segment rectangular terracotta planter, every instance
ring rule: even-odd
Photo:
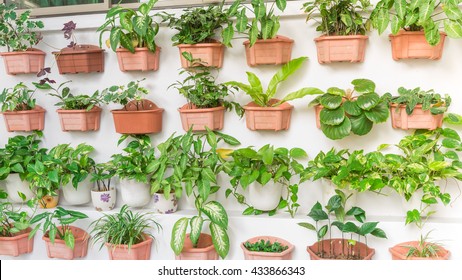
[[[390,109],[392,124],[392,128],[400,128],[404,130],[413,129],[424,129],[433,130],[442,126],[444,114],[440,114],[436,115],[431,114],[430,110],[424,111],[422,109],[422,105],[416,105],[411,115],[408,115],[405,108],[405,105],[392,104],[390,104]],[[397,112],[398,105],[399,107]]]
[[[224,51],[225,47],[222,43],[218,42],[214,42],[210,43],[188,44],[180,44],[178,45],[181,63],[182,68],[188,68],[192,66],[190,62],[185,59],[182,54],[184,52],[192,53],[191,54],[194,59],[200,59],[199,64],[206,66],[211,67],[221,68],[223,64]]]
[[[325,253],[329,253],[331,250],[335,256],[338,256],[349,250],[351,250],[351,255],[360,256],[360,260],[372,260],[372,258],[375,253],[375,249],[369,247],[365,244],[357,241],[355,245],[349,245],[348,240],[346,239],[335,238],[333,239],[325,239],[319,242],[316,242],[312,245],[307,247],[307,251],[309,254],[311,260],[335,260],[337,259],[325,257],[321,258],[318,254],[322,248]]]
[[[195,108],[191,108],[191,105],[187,104],[178,109],[180,113],[181,120],[183,129],[187,132],[192,126],[192,131],[205,131],[206,127],[212,130],[219,130],[223,129],[224,121],[224,115],[225,107],[222,106],[214,108],[207,108],[201,109]]]
[[[392,50],[392,56],[394,60],[407,59],[424,59],[437,60],[441,58],[443,50],[446,33],[440,31],[440,42],[437,46],[432,46],[426,41],[425,37],[425,33],[422,31],[408,31],[400,30],[396,35],[390,34],[389,37],[391,42]]]
[[[283,239],[277,237],[269,236],[258,236],[247,240],[239,245],[243,251],[245,260],[292,260],[292,253],[295,249],[294,245],[287,241]],[[244,245],[246,242],[255,243],[261,240],[270,241],[273,245],[276,241],[282,245],[280,246],[288,246],[288,248],[280,253],[251,251],[247,249]]]
[[[150,237],[146,236],[146,240],[143,241],[137,244],[132,245],[129,250],[127,245],[115,245],[108,243],[105,244],[108,250],[110,260],[149,260],[150,258],[153,239]]]
[[[71,260],[75,258],[81,258],[87,256],[88,245],[88,241],[90,237],[87,232],[77,227],[69,226],[75,238],[75,242],[74,249],[67,247],[64,240],[59,239],[55,239],[53,245],[49,238],[45,236],[42,237],[46,244],[47,254],[49,258],[58,258],[62,259]]]
[[[24,254],[31,253],[33,250],[34,238],[29,239],[28,236],[31,231],[31,227],[25,230],[12,237],[0,237],[0,255],[17,256]]]
[[[247,126],[250,130],[272,130],[276,131],[283,130],[287,130],[290,126],[291,114],[293,106],[288,103],[284,103],[276,107],[261,107],[257,105],[253,102],[252,102],[244,106]]]
[[[124,48],[118,48],[116,51],[119,67],[122,72],[131,71],[157,71],[159,68],[159,59],[161,47],[157,47],[154,53],[148,50],[148,48],[135,48],[135,53],[131,53],[131,52]]]
[[[284,64],[290,61],[291,57],[292,48],[294,40],[284,36],[279,35],[272,39],[261,40],[257,40],[255,44],[250,48],[250,41],[248,40],[244,42],[246,52],[247,64],[252,67],[259,65],[277,65]]]
[[[366,45],[369,36],[361,35],[350,35],[348,36],[321,36],[314,39],[317,49],[317,53],[318,61],[320,64],[336,62],[349,62],[353,63],[358,62],[362,62],[364,61]]]
[[[134,101],[127,104],[124,109],[114,110],[111,111],[113,116],[116,133],[127,134],[143,134],[156,133],[162,131],[162,115],[164,110],[149,100],[143,99],[140,102]]]
[[[35,109],[24,111],[8,111],[1,113],[4,115],[5,123],[8,132],[19,131],[23,131],[44,130],[44,118],[45,110],[40,106],[36,105]]]
[[[22,74],[28,74],[32,73],[35,74],[39,72],[44,66],[45,52],[37,49],[30,49],[26,51],[6,52],[0,53],[4,60],[5,69],[7,74],[11,75]]]
[[[100,119],[102,108],[95,106],[90,111],[84,110],[68,110],[58,109],[57,111],[60,119],[61,129],[64,131],[89,131],[93,130],[94,131],[99,130],[100,126]]]
[[[72,48],[64,48],[57,52],[51,52],[54,54],[60,74],[67,74],[99,72],[104,72],[104,50],[97,46],[91,45],[77,45]]]

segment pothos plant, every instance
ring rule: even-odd
[[[403,87],[398,88],[398,96],[391,97],[391,103],[401,105],[405,105],[407,115],[411,115],[413,113],[414,109],[418,104],[422,106],[422,110],[426,111],[430,110],[431,114],[435,115],[444,114],[448,109],[451,104],[451,99],[449,95],[442,96],[441,94],[437,93],[433,90],[429,90],[427,91],[423,90],[419,87],[412,89],[406,89]],[[399,106],[395,109],[399,111]]]
[[[9,111],[19,111],[32,110],[36,104],[36,100],[34,96],[36,92],[36,89],[32,89],[30,88],[22,82],[20,82],[12,88],[5,88],[0,95],[0,100],[1,108],[2,112]]]
[[[110,87],[102,90],[101,95],[105,103],[116,103],[124,106],[124,109],[127,110],[127,105],[134,103],[136,110],[142,110],[149,109],[144,107],[143,98],[145,95],[149,94],[149,90],[139,85],[143,80],[132,81],[125,85],[118,86],[116,85]]]
[[[30,227],[30,223],[31,217],[33,217],[35,212],[31,215],[28,214],[27,211],[21,211],[14,208],[12,203],[7,201],[8,195],[4,190],[0,190],[0,237],[13,237]],[[28,205],[31,209],[35,209],[34,205],[29,201]]]

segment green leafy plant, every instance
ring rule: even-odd
[[[285,246],[278,242],[271,243],[269,240],[260,239],[262,240],[253,243],[249,242],[248,241],[244,243],[245,248],[249,250],[249,251],[264,252],[276,253],[280,253],[288,249],[288,246]]]
[[[0,5],[0,46],[7,47],[8,51],[24,51],[36,45],[41,39],[41,33],[32,30],[44,28],[44,25],[42,21],[36,21],[30,20],[30,10],[25,11],[18,15],[16,11],[17,9],[16,4],[1,4]]]
[[[449,95],[442,96],[433,90],[427,90],[429,91],[422,90],[418,87],[414,89],[406,89],[401,86],[398,90],[399,96],[391,97],[391,102],[397,104],[406,106],[406,113],[409,115],[413,113],[415,106],[419,104],[422,105],[422,110],[425,111],[431,110],[430,111],[433,115],[444,114],[447,110],[451,103],[451,99]],[[399,107],[396,109],[399,110]]]
[[[431,45],[437,45],[440,41],[440,29],[444,28],[444,30],[450,37],[457,38],[462,38],[462,12],[458,6],[459,1],[447,0],[438,1],[434,0],[425,1],[419,0],[380,0],[377,4],[371,14],[372,26],[378,30],[381,35],[390,24],[391,26],[391,32],[396,35],[399,30],[403,29],[407,31],[424,31],[427,42]],[[443,21],[443,26],[440,25]]]
[[[36,89],[31,89],[22,82],[20,82],[12,88],[5,88],[0,95],[0,100],[1,108],[2,112],[9,111],[17,111],[32,110],[36,104],[36,100],[34,96]]]
[[[148,94],[149,94],[149,90],[145,88],[140,86],[140,82],[144,80],[131,81],[126,85],[119,86],[115,85],[110,87],[102,90],[101,95],[105,103],[116,103],[124,106],[124,109],[127,110],[129,102],[131,104],[135,103],[135,106],[131,108],[136,108],[136,110],[144,110],[149,108],[145,108],[143,101],[143,97]]]
[[[425,235],[425,236],[421,235],[417,246],[406,246],[409,250],[406,255],[407,258],[411,257],[424,258],[430,258],[437,257],[440,250],[440,246],[442,246],[438,243],[428,241],[430,232]]]
[[[96,183],[96,191],[110,191],[113,180],[112,180],[115,175],[116,171],[114,167],[111,162],[106,162],[108,163],[101,163],[97,164],[93,167],[93,171],[91,173],[91,177],[92,175],[91,181]]]
[[[304,97],[307,95],[322,94],[322,91],[316,88],[306,87],[286,95],[285,97],[278,101],[274,101],[273,97],[276,95],[279,84],[284,81],[297,70],[302,66],[303,62],[307,60],[307,57],[299,57],[301,58],[293,59],[286,64],[272,77],[266,90],[264,91],[260,80],[254,73],[246,72],[248,77],[249,85],[234,81],[227,82],[225,85],[235,86],[251,97],[254,102],[259,106],[264,107],[275,107],[285,102]]]
[[[316,30],[322,32],[323,35],[331,36],[360,35],[365,35],[370,28],[370,21],[364,18],[361,13],[366,12],[371,5],[369,0],[317,0],[304,3],[302,8],[307,15],[307,21],[311,20],[315,20],[317,24]],[[321,16],[321,21],[317,20],[314,15],[319,13]]]
[[[110,32],[109,43],[114,53],[119,46],[120,46],[134,53],[136,48],[147,47],[151,52],[155,52],[157,47],[155,39],[159,29],[159,25],[152,18],[149,13],[157,2],[157,0],[150,0],[140,5],[137,10],[132,9],[118,5],[115,6],[108,11],[106,15],[106,22],[98,28],[96,32],[100,32],[100,46],[102,46],[102,37],[105,32]]]
[[[356,79],[352,81],[353,89],[344,90],[336,87],[329,88],[326,93],[319,96],[312,101],[309,106],[322,106],[319,117],[321,125],[321,129],[328,138],[335,140],[344,138],[353,133],[357,135],[364,135],[370,132],[374,123],[378,123],[385,122],[389,116],[388,104],[391,96],[389,93],[379,96],[375,91],[376,87],[373,81],[365,79]],[[356,92],[359,96],[353,96]]]
[[[30,227],[31,214],[30,216],[26,211],[21,211],[13,207],[13,204],[7,201],[8,195],[4,190],[0,190],[0,237],[12,237],[18,234]],[[29,204],[30,208],[34,208],[33,204]]]

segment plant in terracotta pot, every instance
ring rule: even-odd
[[[101,93],[102,96],[105,103],[116,103],[122,105],[122,109],[111,110],[112,111],[116,133],[127,134],[141,134],[156,133],[162,131],[162,114],[164,109],[159,107],[151,101],[143,98],[145,95],[149,94],[149,90],[139,85],[142,80],[132,81],[125,85],[117,86],[115,85],[105,89]]]
[[[269,236],[258,236],[247,240],[241,244],[241,249],[243,250],[245,259],[248,260],[292,260],[292,253],[295,247],[292,244],[285,240],[277,237]]]
[[[462,13],[458,5],[457,1],[446,0],[440,1],[430,0],[432,1],[390,0],[381,0],[377,4],[371,14],[372,26],[377,29],[379,34],[383,33],[390,24],[391,30],[390,38],[392,45],[392,55],[394,60],[414,58],[422,58],[435,60],[441,58],[446,35],[455,38],[462,38]],[[445,32],[439,31],[443,28]]]
[[[217,83],[215,78],[208,67],[195,67],[192,69],[180,71],[180,75],[186,73],[188,76],[182,81],[178,81],[170,86],[178,90],[178,93],[182,95],[187,99],[188,103],[179,108],[183,129],[187,132],[190,128],[193,131],[205,131],[207,127],[212,130],[222,130],[224,123],[224,111],[234,109],[241,118],[244,112],[239,103],[224,100],[230,93],[227,85]],[[191,55],[187,53],[182,53],[188,61],[193,61]]]
[[[0,47],[7,47],[8,52],[1,52],[0,55],[3,57],[6,71],[9,75],[37,73],[44,67],[45,52],[32,47],[37,44],[41,39],[41,33],[32,30],[40,29],[44,27],[43,22],[30,20],[30,10],[25,11],[17,15],[17,8],[15,4],[2,4],[0,6]]]
[[[115,207],[117,194],[116,189],[115,182],[114,178],[116,171],[111,161],[106,163],[100,163],[95,165],[93,171],[90,176],[92,176],[91,181],[94,182],[94,186],[91,190],[91,196],[92,202],[94,206],[97,211],[107,211],[111,210]]]
[[[303,149],[297,148],[288,149],[283,147],[275,148],[268,144],[257,150],[251,147],[238,149],[229,154],[230,160],[223,163],[223,169],[231,178],[231,187],[225,193],[227,198],[232,194],[238,202],[247,206],[243,213],[247,215],[252,214],[260,214],[265,211],[270,215],[274,215],[278,209],[285,209],[293,218],[299,206],[298,199],[298,184],[295,179],[304,171],[304,166],[297,161],[307,157],[306,153]],[[239,185],[244,191],[248,189],[249,193],[247,199],[239,191]],[[285,197],[282,196],[286,193]]]
[[[232,81],[224,84],[237,87],[252,98],[253,101],[244,106],[247,127],[251,130],[287,130],[290,125],[291,114],[293,106],[287,102],[308,95],[320,94],[323,92],[317,88],[306,87],[288,94],[280,100],[275,98],[279,84],[284,81],[297,70],[302,66],[303,62],[307,60],[307,57],[301,57],[290,61],[281,68],[271,79],[265,92],[260,80],[254,73],[247,72],[249,85],[240,82]]]
[[[111,214],[105,214],[100,218],[92,222],[90,226],[93,244],[101,243],[100,249],[105,245],[108,250],[110,260],[150,260],[152,244],[155,238],[151,231],[153,229],[162,230],[161,225],[153,219],[151,213],[147,213],[133,212],[127,205],[123,205],[119,212]]]
[[[348,198],[342,191],[337,190],[335,195],[330,198],[328,204],[323,207],[318,201],[312,208],[308,216],[315,221],[315,225],[304,222],[298,224],[303,227],[316,232],[318,241],[306,248],[312,260],[334,259],[347,260],[371,260],[375,252],[375,250],[367,246],[367,236],[370,235],[380,238],[387,238],[385,232],[377,227],[378,222],[366,222],[366,214],[364,210],[358,207],[352,207],[350,210],[345,208]],[[333,231],[336,227],[341,234],[341,238],[333,238]],[[360,223],[359,225],[352,221],[347,220],[347,217],[354,217],[355,220]],[[360,242],[362,236],[364,243]],[[335,220],[330,216],[335,215]],[[351,237],[347,240],[346,235]]]
[[[25,131],[42,130],[44,129],[45,111],[42,107],[36,104],[36,100],[34,96],[36,89],[32,89],[23,83],[21,82],[11,88],[5,88],[0,95],[1,110],[5,120],[6,127],[8,132],[19,131]]]
[[[157,71],[159,67],[159,61],[160,47],[156,45],[155,38],[159,30],[159,25],[152,18],[149,14],[152,9],[158,0],[150,0],[140,4],[137,10],[126,7],[123,7],[118,4],[114,6],[107,12],[105,23],[98,28],[96,32],[100,32],[100,48],[102,45],[102,37],[105,32],[110,32],[110,38],[105,42],[117,54],[120,71]]]
[[[391,96],[389,93],[379,96],[376,92],[376,87],[373,81],[366,79],[356,79],[352,81],[353,89],[343,90],[333,86],[312,101],[308,106],[314,106],[317,120],[317,127],[321,129],[326,136],[332,140],[336,140],[344,138],[350,135],[351,133],[362,136],[370,132],[374,124],[384,122],[388,119],[389,115],[388,103]]]
[[[365,54],[366,45],[368,38],[366,34],[371,23],[363,17],[362,13],[368,10],[371,5],[369,0],[316,0],[307,2],[303,4],[303,9],[307,14],[307,21],[316,20],[317,25],[316,30],[322,32],[322,36],[314,39],[317,47],[318,62],[321,64],[335,62],[363,62]],[[314,15],[319,13],[322,18],[319,22]]]
[[[70,260],[77,258],[81,258],[86,257],[88,248],[88,241],[90,237],[87,232],[80,228],[70,225],[78,220],[88,218],[88,216],[80,212],[71,210],[67,210],[61,207],[57,207],[55,211],[51,212],[45,212],[35,215],[30,222],[32,224],[38,223],[30,234],[33,237],[40,228],[44,232],[43,239],[46,242],[47,254],[49,258],[58,258]]]

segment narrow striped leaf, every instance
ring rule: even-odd
[[[229,238],[225,228],[220,227],[220,226],[214,223],[210,223],[210,229],[214,246],[218,254],[221,258],[225,258],[227,255],[229,251],[230,244],[229,242]]]

